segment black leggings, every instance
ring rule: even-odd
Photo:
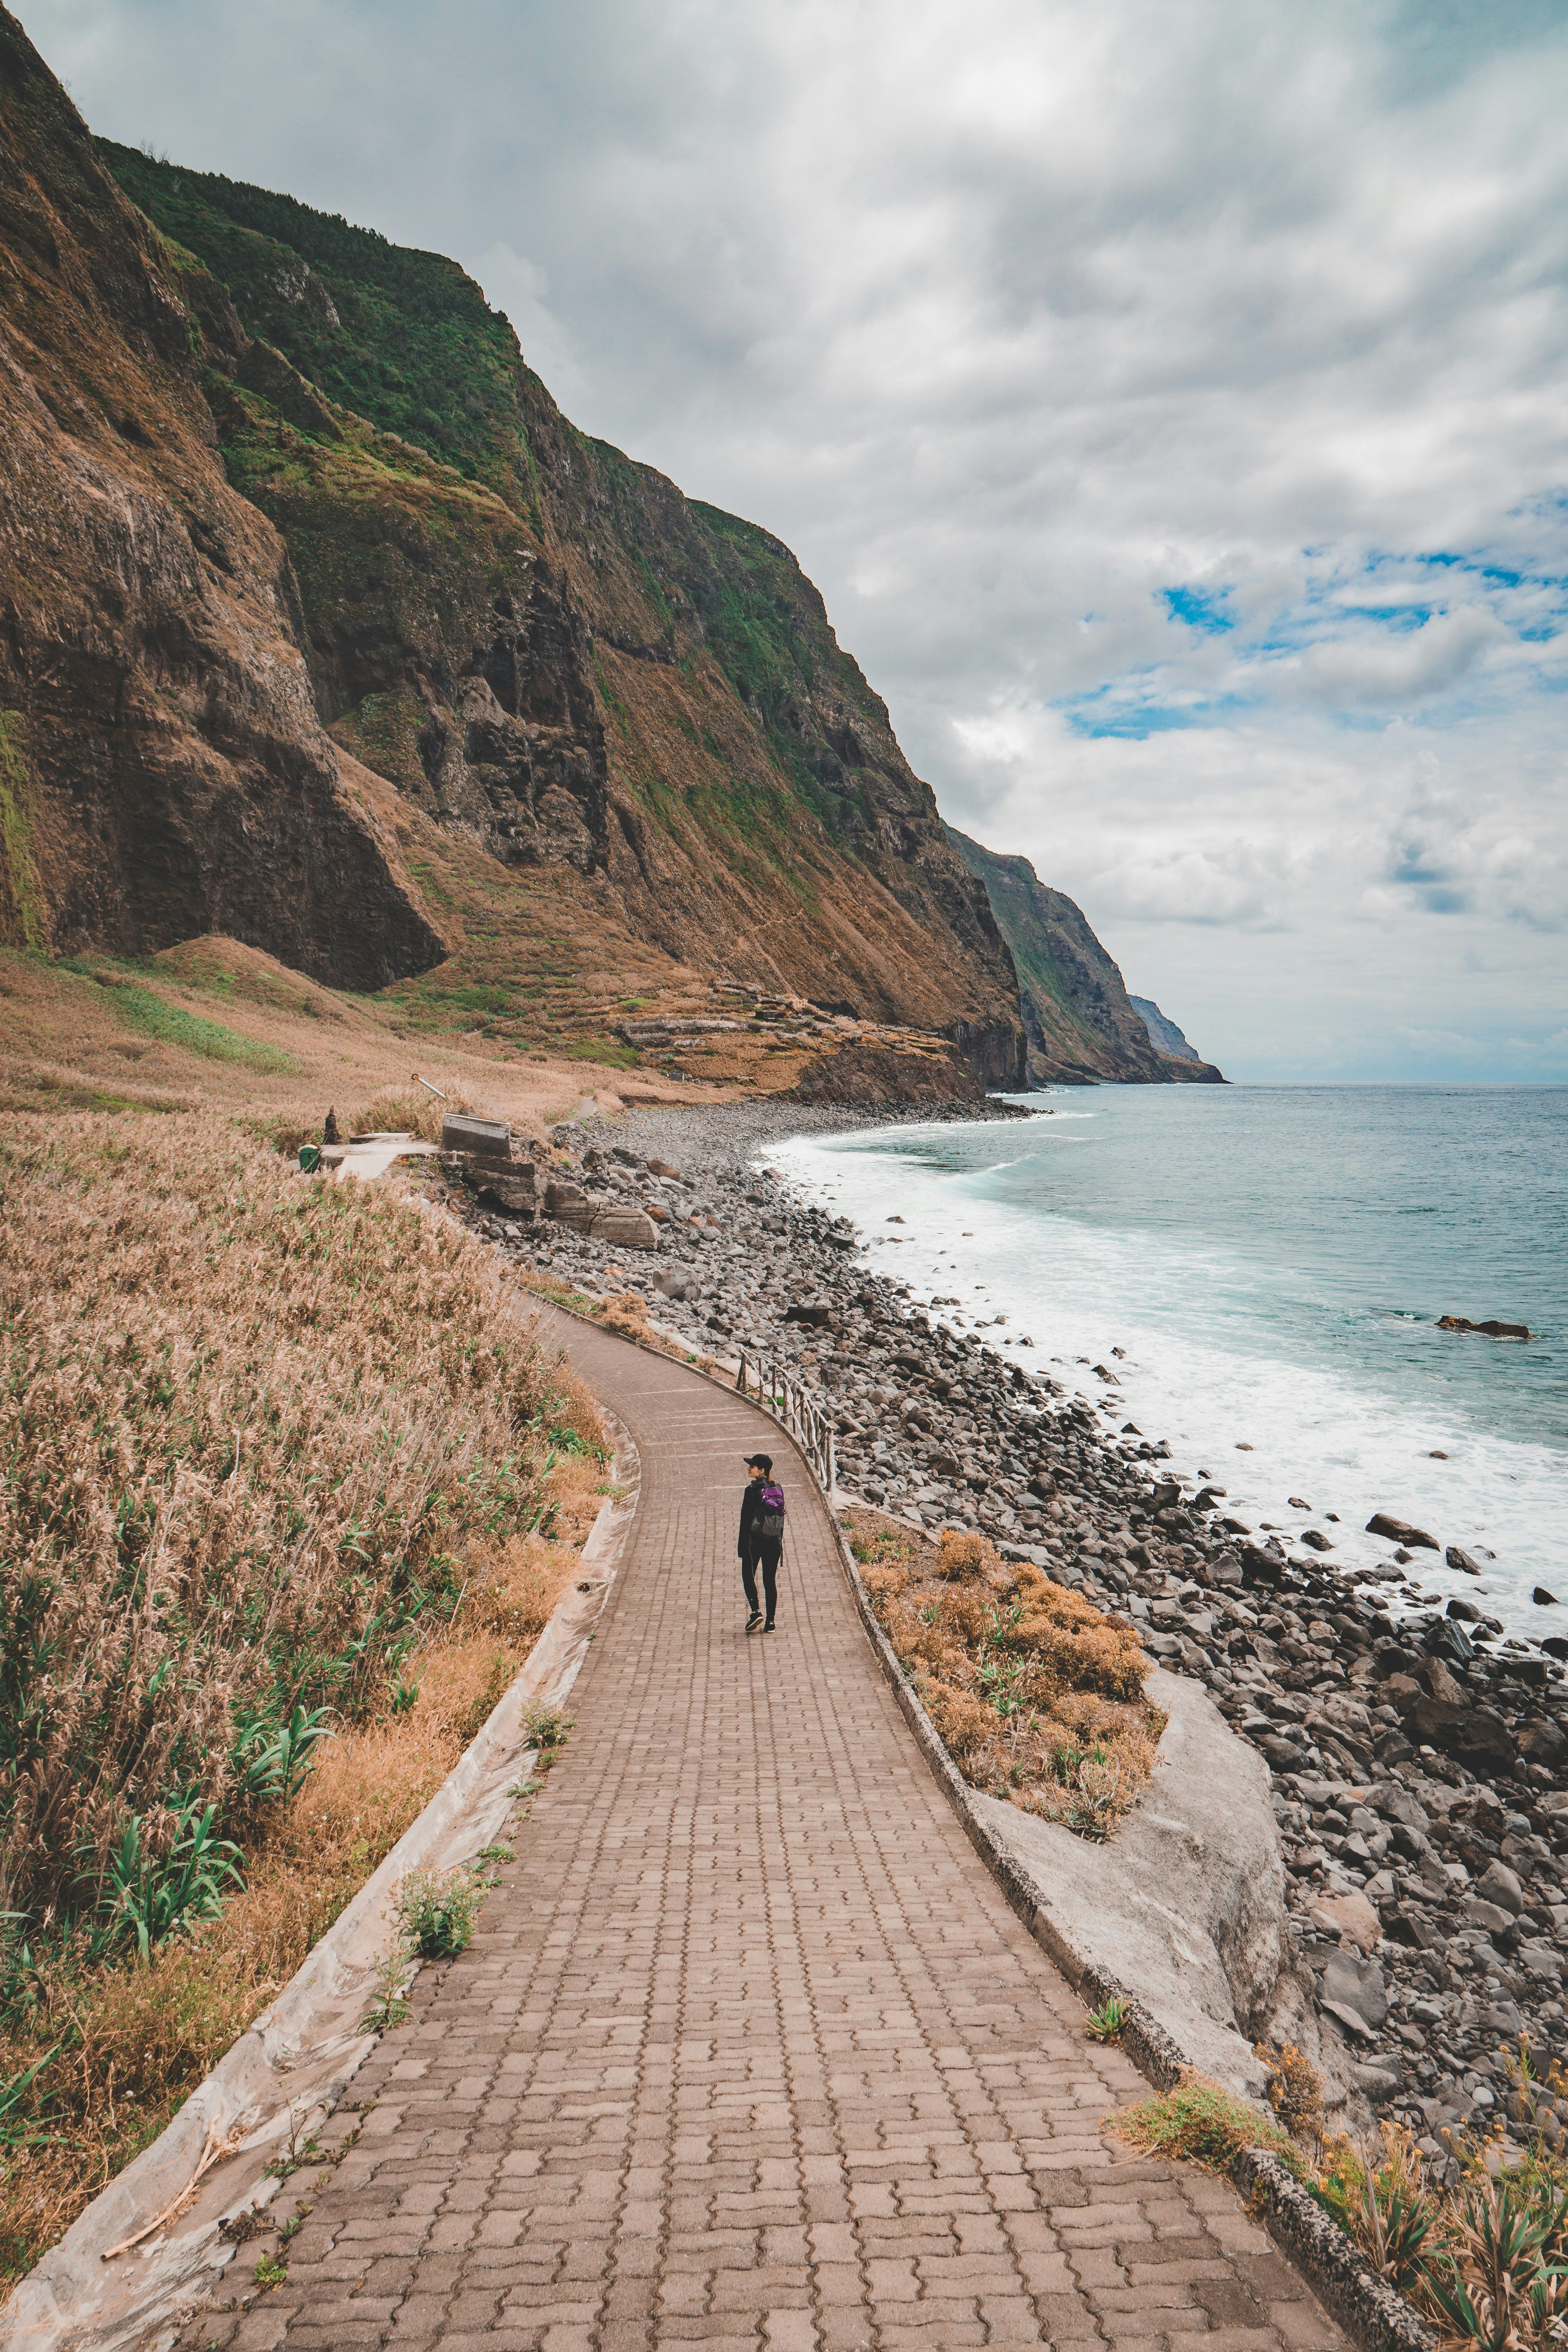
[[[766,1609],[766,1620],[771,1622],[774,1619],[776,1601],[776,1577],[782,1548],[781,1540],[758,1544],[742,1556],[742,1581],[749,1608],[753,1616],[758,1611],[756,1571],[759,1561],[762,1567]]]

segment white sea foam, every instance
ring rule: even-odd
[[[1131,1421],[1151,1441],[1169,1440],[1173,1471],[1225,1487],[1229,1512],[1255,1528],[1321,1527],[1334,1543],[1330,1563],[1349,1568],[1388,1562],[1393,1547],[1363,1531],[1373,1510],[1390,1511],[1488,1560],[1482,1583],[1446,1566],[1442,1553],[1419,1552],[1408,1574],[1431,1593],[1479,1599],[1513,1633],[1539,1636],[1564,1624],[1531,1603],[1537,1583],[1568,1596],[1562,1529],[1568,1524],[1568,1458],[1548,1446],[1481,1430],[1445,1394],[1427,1404],[1390,1392],[1370,1370],[1287,1360],[1268,1346],[1279,1279],[1218,1237],[1105,1226],[987,1193],[1016,1158],[957,1171],[932,1166],[921,1155],[944,1130],[908,1129],[843,1136],[803,1138],[770,1149],[770,1161],[851,1216],[864,1232],[870,1267],[908,1284],[917,1303],[960,1297],[933,1312],[984,1337],[1008,1359],[1050,1373],[1101,1411],[1110,1432]],[[1351,1312],[1331,1296],[1318,1297],[1307,1273],[1300,1301],[1320,1315]],[[1063,1130],[1093,1112],[1058,1111],[1051,1149],[1079,1139]],[[885,1222],[893,1205],[905,1220],[900,1229]]]

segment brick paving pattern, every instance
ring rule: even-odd
[[[360,2137],[306,2198],[311,2212],[287,2250],[288,2283],[241,2308],[202,2312],[184,2346],[464,2352],[615,2352],[699,2342],[717,2352],[837,2352],[1045,2342],[1156,2352],[1309,2352],[1343,2339],[1227,2185],[1193,2168],[1119,2156],[1102,2119],[1147,2087],[1123,2057],[1085,2041],[1082,2007],[1007,1906],[926,1770],[858,1625],[817,1490],[771,1423],[665,1360],[563,1322],[573,1360],[629,1426],[643,1454],[643,1499],[609,1606],[571,1702],[577,1726],[461,1958],[417,1980],[413,2020],[377,2046],[325,2137]],[[747,1637],[733,1540],[744,1454],[763,1444],[781,1462],[790,1500],[777,1633]],[[250,2247],[233,2264],[227,2295],[249,2285]]]

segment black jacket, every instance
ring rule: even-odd
[[[760,1550],[764,1539],[761,1528],[763,1514],[763,1487],[768,1481],[748,1481],[742,1498],[737,1554],[743,1560],[751,1551]]]

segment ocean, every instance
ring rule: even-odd
[[[1568,1633],[1568,1088],[1229,1086],[1074,1087],[1013,1098],[1045,1115],[1013,1124],[937,1124],[792,1139],[767,1158],[862,1227],[875,1270],[903,1280],[916,1301],[1107,1410],[1105,1426],[1170,1443],[1172,1471],[1225,1487],[1230,1513],[1255,1528],[1321,1528],[1342,1568],[1388,1561],[1393,1546],[1363,1532],[1372,1512],[1386,1510],[1482,1559],[1481,1583],[1422,1550],[1408,1573],[1426,1592],[1475,1599],[1515,1634]],[[1528,1343],[1438,1331],[1443,1314],[1528,1324]],[[1538,1584],[1558,1595],[1556,1607],[1532,1601]]]

